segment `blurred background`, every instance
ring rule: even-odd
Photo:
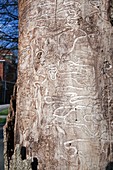
[[[18,0],[0,0],[0,170],[4,170],[4,164],[3,151],[4,147],[3,142],[3,127],[6,121],[6,117],[7,117],[10,100],[11,96],[13,93],[13,88],[17,78],[17,73],[18,53]]]
[[[17,77],[17,71],[18,53],[18,0],[0,0],[0,104],[8,104],[10,101],[10,96],[11,96],[13,91],[13,87],[16,81]]]

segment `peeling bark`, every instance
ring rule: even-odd
[[[12,157],[12,156],[14,153],[14,128],[15,124],[16,108],[16,86],[15,84],[13,94],[10,101],[10,107],[9,109],[7,118],[6,123],[4,127],[4,154],[5,162],[4,166],[5,164],[5,169],[9,169],[8,170],[10,169],[10,161]]]

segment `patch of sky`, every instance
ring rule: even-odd
[[[18,54],[18,0],[0,0],[0,48],[8,48],[12,50],[13,50],[16,55]]]

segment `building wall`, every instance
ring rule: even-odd
[[[7,61],[0,62],[0,74],[1,78],[0,83],[0,104],[3,104],[10,103],[10,99],[12,94],[13,94],[13,87],[16,81],[17,74],[17,70],[16,65],[12,64],[11,62],[6,60]]]
[[[0,80],[3,80],[3,63],[0,62]]]

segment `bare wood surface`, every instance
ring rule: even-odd
[[[16,162],[18,153],[18,145],[26,148],[26,160],[36,158],[38,161],[37,169],[42,170],[103,170],[106,166],[113,158],[112,150],[113,146],[112,124],[113,88],[113,78],[112,74],[113,70],[113,61],[112,57],[113,49],[113,29],[109,20],[108,10],[109,6],[109,1],[99,0],[45,0],[20,0],[19,3],[20,30],[19,47],[19,62],[18,73],[19,71],[17,86],[18,91],[17,96],[17,109],[15,131],[15,153],[12,163],[12,167],[16,166],[19,170],[20,166],[18,167]],[[23,162],[21,159],[20,164],[23,169]]]

